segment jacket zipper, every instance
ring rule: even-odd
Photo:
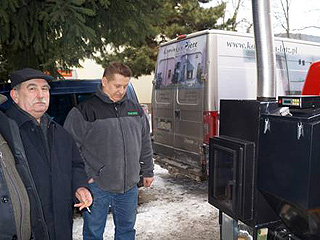
[[[55,131],[55,125],[50,122],[52,121],[49,121],[47,129],[47,133],[48,149],[48,156],[50,171],[50,181],[52,192],[54,194],[53,180],[52,165],[52,149],[54,149],[54,145],[55,143],[54,139]],[[57,211],[55,211],[55,200],[54,196],[52,196],[52,204],[53,212],[54,222],[57,222]],[[57,232],[57,230],[55,227],[55,232]],[[73,194],[75,193],[72,190]],[[73,190],[73,187],[72,188]]]
[[[21,197],[20,190],[19,192],[16,185],[15,185],[11,175],[9,172],[7,167],[3,158],[3,154],[0,150],[0,158],[3,163],[4,168],[5,167],[8,176],[9,182],[10,180],[10,185],[12,185],[16,195],[18,196],[18,199],[20,207],[21,212],[20,217],[20,232],[16,234],[20,235],[21,236],[17,238],[19,239],[22,239],[23,233],[23,216],[24,218],[23,211],[23,205],[21,201],[22,195]],[[3,145],[5,144],[0,144]]]
[[[124,160],[124,185],[123,192],[127,191],[126,190],[126,181],[127,175],[126,158],[126,152],[124,136],[122,126],[120,119],[120,118],[117,105],[114,102],[114,107],[116,116],[118,119],[121,133],[122,137],[123,144]]]

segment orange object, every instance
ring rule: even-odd
[[[318,62],[316,62],[311,65],[308,71],[305,82],[303,87],[302,94],[303,95],[320,95],[320,61]]]
[[[214,136],[218,134],[218,122],[219,116],[217,111],[204,111],[203,114],[204,131],[203,142],[205,143],[209,143],[209,138]]]
[[[58,70],[58,72],[61,76],[66,77],[72,77],[72,71],[70,70]]]

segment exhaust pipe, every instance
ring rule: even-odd
[[[257,72],[258,79],[257,88],[257,101],[268,101],[275,100],[276,96],[276,67],[274,42],[272,29],[271,18],[271,13],[270,0],[252,0],[253,17],[254,29],[254,33],[256,50]]]

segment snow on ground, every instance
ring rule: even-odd
[[[167,170],[163,169],[159,165],[155,165],[155,180],[151,188],[140,188],[139,193],[139,202],[136,226],[136,240],[219,240],[218,210],[208,203],[207,182],[197,182],[181,177],[175,177],[169,174]],[[82,229],[83,221],[81,216],[74,218],[73,239],[78,240],[82,239]],[[113,226],[112,214],[109,214],[105,232],[104,239],[113,239],[114,225]]]

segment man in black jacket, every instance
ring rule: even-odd
[[[139,172],[143,177],[143,185],[149,187],[153,181],[153,163],[150,136],[150,129],[147,118],[138,103],[128,98],[126,92],[132,72],[125,64],[113,62],[106,68],[96,94],[89,100],[80,104],[71,110],[65,122],[64,126],[76,140],[86,164],[86,170],[89,181],[89,186],[95,199],[91,214],[84,212],[84,227],[83,234],[84,240],[102,239],[109,208],[111,205],[115,226],[115,240],[135,240],[135,227],[138,193],[137,184],[139,180]]]
[[[6,113],[8,117],[14,119],[18,125],[21,137],[31,172],[41,203],[44,220],[50,240],[72,240],[72,205],[74,196],[78,197],[79,203],[74,205],[82,209],[88,207],[92,204],[92,199],[91,194],[87,188],[87,181],[84,169],[84,164],[73,139],[60,125],[56,123],[46,114],[49,104],[49,85],[46,80],[51,80],[51,77],[39,71],[30,68],[26,68],[10,74],[11,86],[10,96],[14,102],[13,105]],[[32,228],[35,239],[48,239],[48,236],[38,235],[38,222],[41,222],[41,213],[40,216],[31,216]]]
[[[10,129],[10,124],[14,124],[14,122],[10,122],[4,114],[0,110],[0,188],[0,195],[1,199],[0,210],[1,213],[0,218],[0,239],[13,239],[30,240],[31,236],[30,211],[30,205],[27,191],[17,170],[16,164],[18,164],[18,160],[16,161],[13,155],[15,152],[12,133]],[[6,101],[6,97],[0,94],[0,104]]]

